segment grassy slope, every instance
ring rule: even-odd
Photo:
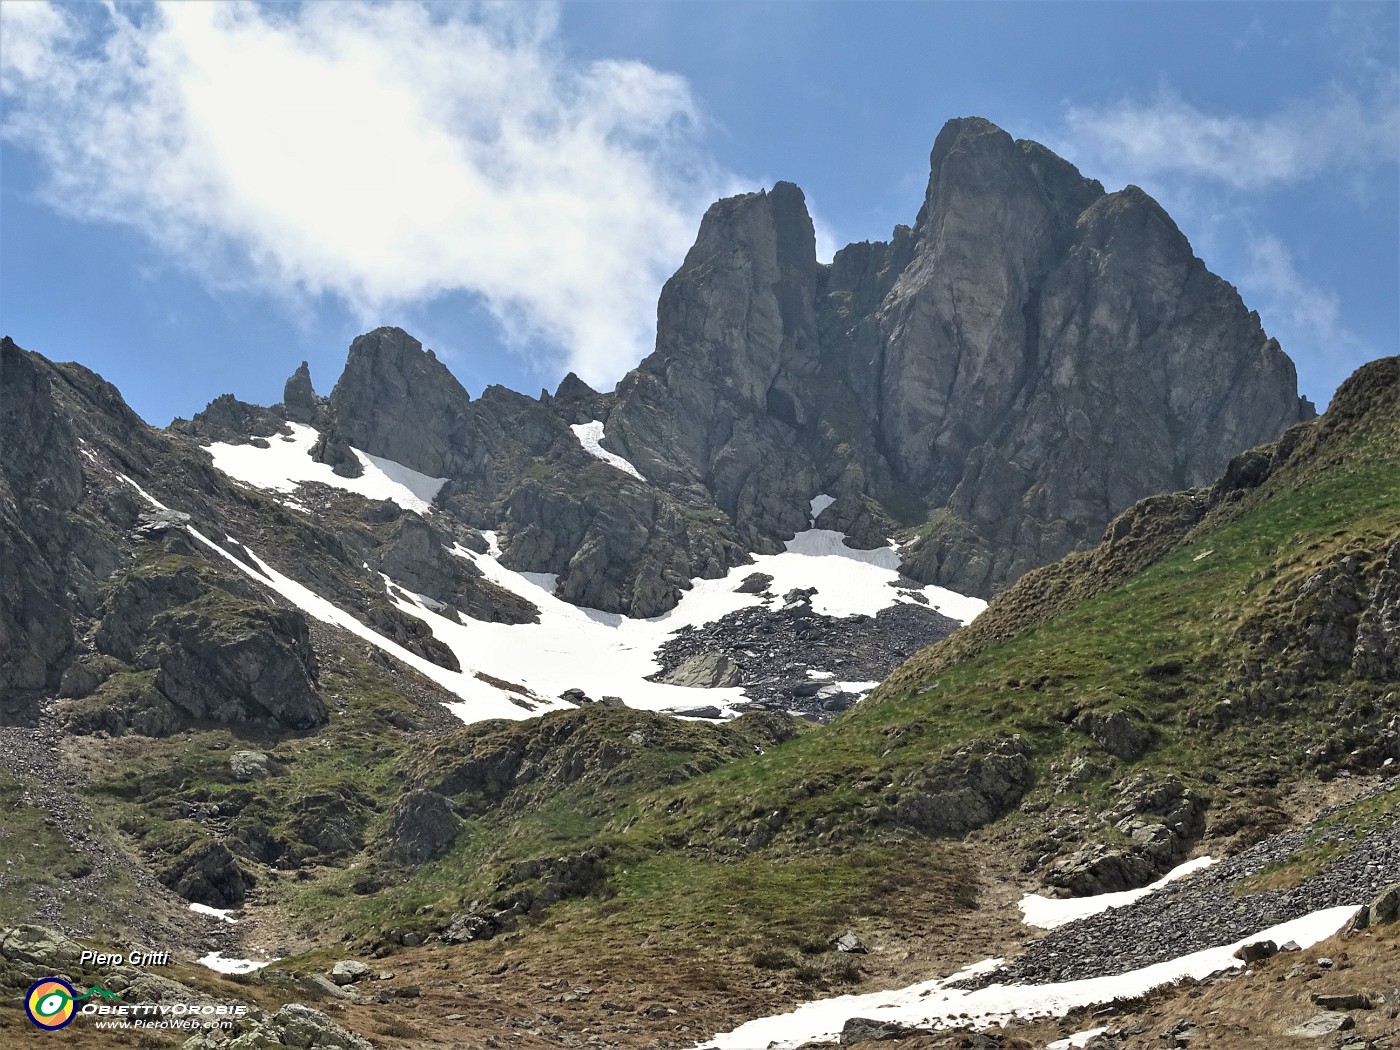
[[[1156,728],[1161,743],[1132,769],[1177,773],[1217,797],[1216,810],[1253,805],[1254,794],[1311,775],[1306,751],[1328,733],[1336,738],[1327,754],[1344,756],[1375,720],[1328,725],[1343,698],[1354,712],[1394,712],[1395,693],[1341,671],[1307,681],[1271,713],[1217,728],[1215,706],[1240,686],[1242,667],[1258,659],[1262,624],[1288,623],[1299,583],[1341,552],[1354,551],[1368,567],[1400,532],[1400,420],[1393,378],[1365,408],[1306,433],[1288,463],[1259,488],[1222,503],[1190,531],[1159,538],[1144,572],[1083,583],[1094,566],[1073,562],[1037,585],[1067,592],[1048,619],[1014,611],[1015,588],[991,608],[982,630],[921,652],[866,701],[830,725],[779,744],[761,743],[744,728],[675,727],[634,753],[613,775],[518,789],[490,808],[458,795],[472,815],[453,853],[409,873],[379,867],[374,849],[393,799],[408,786],[445,775],[486,736],[536,732],[518,725],[479,725],[438,738],[395,729],[383,711],[397,705],[378,673],[347,663],[323,670],[342,702],[330,726],[313,736],[286,738],[272,750],[289,772],[253,786],[232,785],[223,770],[228,751],[209,751],[216,734],[237,746],[273,747],[275,741],[233,741],[223,729],[171,740],[115,766],[96,788],[97,803],[138,837],[158,836],[173,803],[245,793],[260,821],[291,840],[297,800],[331,791],[353,794],[367,850],[348,859],[306,857],[297,873],[266,878],[258,892],[324,945],[345,936],[361,951],[382,944],[387,930],[435,930],[472,903],[512,889],[510,868],[521,861],[607,848],[608,881],[603,892],[562,902],[496,940],[436,949],[466,973],[502,958],[548,966],[582,957],[613,968],[663,963],[695,975],[709,964],[713,989],[768,973],[779,990],[857,980],[858,966],[828,951],[830,938],[850,927],[870,937],[892,930],[948,933],[951,945],[980,899],[974,846],[928,839],[895,823],[892,804],[904,778],[967,742],[1000,732],[1018,732],[1033,745],[1039,787],[1003,824],[1015,844],[1042,837],[1044,804],[1092,815],[1110,801],[1126,768],[1066,724],[1068,714],[1095,707],[1132,709]],[[597,709],[546,716],[529,727],[582,718],[596,738],[623,743],[657,721],[653,715]],[[1100,774],[1059,791],[1054,777],[1081,753],[1101,764]],[[287,961],[287,968],[317,962],[320,954]],[[1017,626],[999,638],[998,615]]]
[[[528,815],[496,814],[480,819],[492,846],[471,858],[487,862],[458,899],[467,900],[508,861],[603,840],[624,847],[612,881],[630,923],[647,930],[662,910],[681,926],[720,931],[736,890],[767,920],[765,935],[791,941],[856,920],[862,913],[888,917],[901,908],[911,857],[925,878],[967,873],[954,845],[929,842],[888,822],[887,800],[905,775],[965,742],[999,731],[1019,732],[1034,744],[1042,796],[1051,794],[1050,768],[1078,751],[1104,756],[1087,737],[1065,731],[1064,714],[1089,707],[1131,707],[1156,726],[1162,743],[1135,767],[1183,774],[1194,782],[1268,786],[1308,772],[1307,749],[1343,694],[1387,705],[1385,688],[1340,673],[1308,685],[1276,715],[1217,729],[1211,712],[1253,651],[1247,624],[1289,616],[1296,584],[1342,551],[1356,551],[1372,561],[1400,532],[1400,415],[1384,393],[1368,415],[1313,442],[1260,488],[1220,507],[1167,555],[1134,578],[1068,608],[1025,633],[943,667],[937,646],[915,657],[872,697],[830,726],[672,787],[620,794],[610,817],[591,811],[567,792],[543,799]],[[1107,800],[1124,767],[1113,764],[1107,774],[1055,800],[1093,808]],[[751,852],[742,843],[756,822],[777,811],[783,819],[770,844]],[[809,900],[814,873],[825,899]],[[681,883],[689,889],[682,903],[673,894]],[[723,941],[719,931],[696,939]]]

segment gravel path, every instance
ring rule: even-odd
[[[1276,834],[1255,846],[1125,907],[1113,909],[1057,929],[1028,944],[1024,953],[998,972],[961,985],[968,988],[1000,983],[1040,984],[1125,972],[1240,939],[1255,932],[1326,907],[1367,904],[1382,888],[1400,879],[1400,814],[1392,812],[1355,831],[1341,823],[1323,830],[1314,824]],[[1240,882],[1296,854],[1315,837],[1334,840],[1345,849],[1318,874],[1293,888],[1238,895],[1233,891]],[[1361,798],[1400,789],[1400,777],[1392,777]],[[1335,807],[1319,815],[1319,822],[1342,807]]]

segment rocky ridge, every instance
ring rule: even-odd
[[[431,351],[400,329],[382,328],[357,338],[329,398],[318,398],[304,365],[288,381],[285,403],[266,410],[223,399],[173,429],[200,439],[259,439],[276,420],[314,423],[323,433],[315,455],[338,471],[357,471],[352,447],[448,480],[437,508],[470,527],[499,530],[506,565],[521,571],[556,574],[561,597],[589,607],[650,617],[671,608],[691,578],[718,576],[753,552],[772,553],[810,523],[805,507],[820,492],[834,497],[817,522],[866,549],[905,529],[904,571],[913,579],[986,598],[1033,568],[1091,543],[1113,516],[1143,496],[1207,484],[1239,452],[1314,414],[1297,395],[1293,366],[1231,286],[1209,272],[1166,213],[1137,186],[1111,193],[1035,142],[1018,141],[983,119],[951,120],[936,137],[926,198],[912,227],[898,226],[889,242],[851,244],[821,265],[802,191],[791,183],[719,201],[708,210],[686,260],[660,293],[656,350],[606,394],[571,376],[536,400],[493,385],[474,400]],[[634,463],[645,482],[585,455],[569,427],[592,421],[605,423],[604,447]]]

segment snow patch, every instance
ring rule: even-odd
[[[224,974],[248,974],[280,960],[272,959],[261,961],[242,959],[224,958],[221,953],[216,951],[195,960],[201,965]]]
[[[626,459],[603,448],[601,442],[604,435],[604,423],[600,421],[592,421],[587,423],[571,425],[571,429],[586,452],[590,455],[645,482],[646,478]]]
[[[245,545],[232,539],[223,547],[189,526],[196,540],[315,619],[342,628],[410,666],[461,699],[444,705],[465,723],[497,718],[517,720],[572,706],[558,697],[574,687],[596,700],[612,694],[634,708],[657,711],[714,705],[724,718],[735,715],[734,705],[746,700],[738,686],[697,691],[645,680],[662,669],[653,657],[660,644],[681,628],[703,626],[737,610],[764,603],[763,597],[736,590],[750,572],[764,572],[774,577],[773,590],[780,594],[795,587],[817,587],[813,609],[834,616],[869,613],[910,598],[888,585],[897,578],[898,555],[890,547],[864,552],[844,546],[842,533],[815,529],[797,535],[781,554],[756,556],[751,565],[736,567],[721,579],[694,581],[673,610],[651,619],[639,619],[572,605],[554,596],[557,578],[551,574],[517,573],[499,564],[500,547],[495,533],[485,532],[489,553],[478,554],[457,544],[450,552],[473,563],[488,580],[530,601],[539,611],[540,623],[510,625],[465,618],[461,623],[441,614],[442,605],[384,576],[393,605],[428,624],[436,638],[454,651],[463,670],[453,672],[407,650],[303,585],[272,568]],[[945,613],[967,621],[986,603],[935,588],[924,589],[936,605],[941,593]],[[875,682],[837,683],[848,692],[865,693]],[[153,505],[162,506],[131,481],[125,479]]]
[[[237,924],[237,920],[231,918],[231,913],[232,909],[222,909],[193,902],[189,904],[189,910],[201,914],[217,918],[229,924]]]
[[[1047,1045],[1046,1050],[1076,1050],[1084,1047],[1096,1037],[1108,1031],[1108,1027],[1104,1026],[1074,1033],[1064,1039],[1057,1040]]]
[[[681,628],[705,625],[735,611],[764,603],[759,595],[738,593],[736,587],[753,571],[774,576],[773,591],[780,594],[797,587],[817,586],[813,609],[832,615],[870,614],[906,598],[889,585],[897,576],[898,555],[889,547],[865,552],[845,547],[842,533],[813,529],[790,540],[784,553],[756,556],[752,565],[736,567],[720,580],[695,580],[674,609],[651,619],[639,619],[573,605],[555,597],[556,575],[514,572],[499,563],[499,539],[495,532],[483,532],[489,551],[482,555],[456,544],[450,552],[473,563],[489,581],[532,602],[540,612],[539,624],[494,624],[468,618],[457,624],[402,590],[392,598],[400,609],[427,622],[436,637],[454,651],[463,667],[522,686],[535,697],[554,698],[575,687],[594,699],[615,694],[633,708],[658,711],[714,705],[728,718],[745,698],[739,687],[694,690],[645,680],[661,669],[653,656],[659,646]],[[985,605],[982,601],[944,592],[945,612],[970,618]],[[468,722],[487,717],[467,705],[452,705],[454,713]],[[842,690],[862,694],[876,687],[876,682],[840,682]]]
[[[376,500],[390,499],[404,509],[427,515],[431,508],[432,501],[447,479],[430,477],[389,459],[373,456],[356,449],[351,450],[364,470],[359,478],[345,478],[335,474],[330,466],[313,460],[310,455],[321,435],[314,427],[288,422],[292,433],[264,449],[250,444],[215,443],[207,446],[216,467],[235,479],[258,488],[276,492],[291,493],[303,482],[318,482]],[[290,500],[284,504],[300,511],[307,509]]]
[[[917,1027],[941,1027],[964,1024],[984,1028],[1016,1018],[1065,1015],[1071,1009],[1138,997],[1155,988],[1185,978],[1200,980],[1216,972],[1245,966],[1232,955],[1239,946],[1256,940],[1295,941],[1305,949],[1339,931],[1357,912],[1355,905],[1325,909],[1266,929],[1231,944],[1208,949],[1122,974],[1033,986],[995,984],[972,992],[951,986],[973,974],[966,970],[947,979],[936,979],[898,990],[843,996],[806,1003],[789,1012],[754,1020],[697,1046],[710,1050],[747,1050],[756,1046],[773,1050],[792,1050],[806,1041],[834,1041],[850,1017],[871,1017]]]
[[[816,519],[828,508],[835,502],[835,498],[828,494],[822,493],[811,499],[810,504],[810,517],[812,522],[815,523]]]
[[[1057,899],[1029,893],[1019,901],[1023,924],[1043,929],[1053,929],[1107,910],[1129,905],[1177,880],[1204,869],[1215,863],[1213,858],[1206,856],[1189,861],[1175,868],[1154,883],[1138,889],[1106,893],[1085,897]]]
[[[452,671],[441,667],[386,638],[301,584],[278,572],[243,545],[247,561],[231,553],[190,527],[188,531],[192,536],[257,581],[271,588],[312,617],[350,632],[413,668],[462,698],[462,702],[445,705],[466,723],[495,718],[518,720],[567,706],[564,702],[530,697],[526,706],[513,702],[507,693],[476,676],[469,661],[462,661],[467,671]],[[450,621],[415,603],[411,597],[391,596],[391,600],[399,607],[413,613],[433,617],[434,624],[450,625]],[[511,680],[513,671],[507,668],[499,677]]]

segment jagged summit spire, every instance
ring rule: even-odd
[[[284,385],[283,402],[285,415],[288,420],[314,426],[319,420],[322,407],[313,387],[308,362],[303,360],[298,368]]]

